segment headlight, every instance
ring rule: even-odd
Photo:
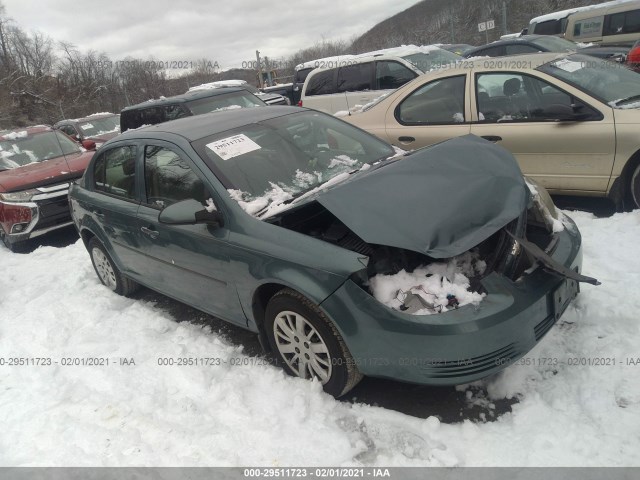
[[[534,204],[538,207],[537,209],[542,218],[536,219],[546,224],[553,233],[561,232],[564,228],[562,220],[563,217],[561,213],[557,211],[556,207],[547,190],[537,182],[525,176],[525,180],[530,191]]]
[[[540,202],[554,219],[558,219],[559,217],[554,203],[551,197],[546,188],[536,181],[528,177],[524,177],[529,187],[531,193],[534,198],[534,201]]]
[[[30,201],[32,197],[40,192],[34,189],[30,189],[32,190],[27,190],[23,191],[7,193],[0,193],[0,199],[10,202],[21,202]]]

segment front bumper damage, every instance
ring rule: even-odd
[[[365,375],[388,378],[419,384],[448,385],[467,383],[496,373],[526,354],[537,344],[558,320],[579,291],[578,279],[565,277],[537,260],[533,267],[515,281],[495,272],[491,273],[480,281],[488,294],[479,306],[468,305],[442,314],[421,316],[410,315],[384,306],[350,279],[320,305],[326,312],[331,312],[331,317],[340,331],[360,371]],[[556,234],[550,255],[554,263],[579,274],[582,267],[581,236],[574,223],[567,217],[564,230]]]

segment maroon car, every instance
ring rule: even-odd
[[[114,137],[120,133],[120,115],[109,113],[97,113],[84,118],[62,120],[54,124],[53,128],[61,130],[72,138],[87,147],[86,141],[93,141],[99,147],[108,140]]]
[[[36,126],[21,129],[0,131],[0,234],[5,246],[13,251],[19,250],[25,240],[29,239],[72,224],[69,209],[67,195],[70,183],[82,175],[95,151],[86,151],[63,133],[46,126]]]

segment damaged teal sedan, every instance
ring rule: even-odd
[[[104,144],[92,160],[82,179],[69,190],[72,216],[101,282],[117,294],[128,295],[140,284],[258,334],[262,344],[291,375],[319,380],[328,394],[343,396],[365,375],[431,385],[461,384],[494,374],[528,352],[552,328],[579,291],[579,282],[598,282],[581,274],[581,237],[574,223],[555,208],[545,189],[525,180],[510,152],[471,135],[408,153],[340,120],[315,111],[288,106],[265,109],[239,109],[177,120],[128,132]]]

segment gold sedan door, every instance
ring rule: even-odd
[[[530,71],[479,71],[474,74],[472,91],[473,119],[471,133],[494,142],[511,151],[517,159],[524,174],[530,176],[555,193],[601,194],[605,192],[610,178],[615,154],[615,128],[612,110],[574,88],[542,73]]]
[[[437,143],[455,137],[469,134],[471,126],[470,122],[471,114],[468,98],[468,73],[447,76],[442,76],[416,86],[410,93],[397,97],[390,105],[385,114],[385,129],[386,139],[392,144],[405,149],[414,149]]]

